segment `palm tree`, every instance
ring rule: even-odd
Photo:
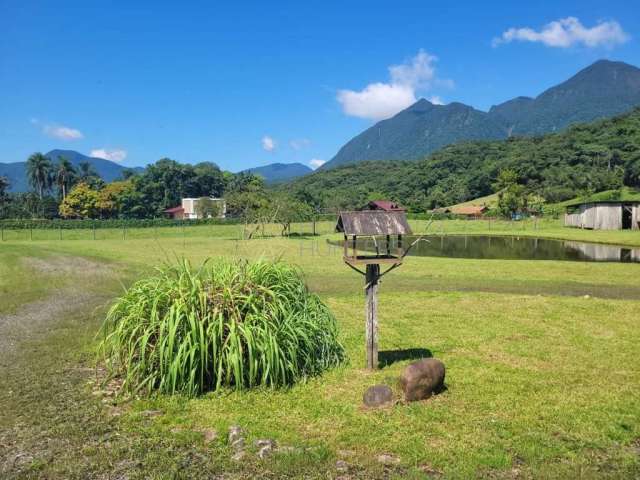
[[[80,180],[85,181],[85,182],[94,178],[99,176],[97,172],[91,163],[87,161],[79,162],[79,176]]]
[[[40,199],[42,200],[44,191],[48,190],[52,184],[51,180],[52,165],[49,158],[40,153],[34,153],[27,159],[27,174],[28,180],[32,187],[37,189]]]
[[[0,176],[0,199],[4,198],[10,186],[10,182],[8,178],[5,176]]]
[[[66,197],[67,188],[71,186],[76,177],[76,172],[71,162],[67,159],[59,155],[58,162],[55,172],[55,180],[59,190],[62,194],[63,201]]]

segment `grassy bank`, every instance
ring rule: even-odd
[[[62,430],[67,452],[59,458],[48,456],[36,459],[32,476],[79,476],[115,466],[133,476],[185,476],[204,476],[225,471],[231,476],[337,476],[336,460],[347,461],[350,476],[365,478],[388,476],[423,478],[438,471],[449,478],[489,477],[626,478],[639,474],[640,402],[636,392],[640,379],[637,357],[640,288],[637,284],[638,265],[628,264],[536,261],[476,260],[412,257],[401,268],[385,277],[380,290],[380,333],[381,369],[372,373],[364,370],[363,279],[342,264],[339,251],[326,245],[325,238],[265,239],[238,241],[223,235],[195,234],[195,226],[187,239],[166,234],[153,238],[110,239],[5,241],[0,258],[2,268],[26,279],[33,275],[20,260],[26,256],[79,255],[106,260],[113,267],[107,281],[74,279],[79,288],[94,288],[105,299],[117,294],[119,280],[127,284],[162,261],[183,255],[196,263],[209,256],[281,258],[301,266],[312,290],[317,291],[336,315],[350,364],[287,390],[259,389],[245,394],[226,391],[189,400],[165,396],[121,403],[103,402],[84,385],[91,375],[74,380],[68,369],[90,364],[93,335],[104,312],[92,306],[60,320],[68,325],[32,347],[23,364],[45,369],[46,375],[15,376],[6,391],[31,391],[29,404],[4,396],[0,400],[12,426],[45,406],[47,391],[66,382],[72,400],[48,406],[50,415],[34,415],[26,431],[56,431],[55,418],[68,418],[69,430]],[[447,368],[447,391],[427,402],[368,411],[360,406],[364,388],[382,382],[395,387],[395,378],[413,358],[431,355],[443,360]],[[241,464],[233,463],[223,435],[232,423],[245,428],[249,445],[257,438],[271,438],[294,449],[307,449],[261,461],[252,456]],[[100,442],[87,448],[82,423],[88,422],[115,447],[105,450]],[[487,232],[487,224],[444,222],[449,233]],[[3,284],[1,303],[29,284],[21,282]],[[399,457],[400,466],[383,467],[376,458],[385,453]],[[607,242],[640,244],[639,233],[634,237],[607,235]],[[205,444],[202,432],[217,431],[220,439]],[[552,235],[560,227],[549,225],[536,231]],[[57,352],[49,363],[42,360],[42,351]],[[68,415],[73,408],[91,415]],[[416,232],[426,222],[416,222]]]

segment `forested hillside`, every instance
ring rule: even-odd
[[[457,102],[446,105],[435,105],[423,99],[392,117],[379,122],[347,142],[331,160],[322,166],[321,171],[352,163],[370,160],[417,160],[447,145],[465,141],[505,139],[512,136],[528,136],[559,132],[570,125],[594,121],[625,113],[640,105],[640,68],[621,62],[600,60],[580,71],[568,80],[548,89],[535,98],[519,97],[494,106],[487,113]]]
[[[384,161],[364,162],[315,173],[288,183],[284,187],[300,199],[320,208],[341,208],[358,206],[372,198],[390,198],[418,211],[457,203],[492,193],[500,170],[513,170],[517,175],[519,183],[525,185],[528,191],[543,196],[548,203],[562,201],[584,193],[614,189],[624,185],[640,187],[640,108],[627,114],[589,124],[577,125],[561,133],[529,138],[511,138],[507,140],[467,142],[449,146],[417,162]]]

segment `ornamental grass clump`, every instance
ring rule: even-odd
[[[104,326],[100,350],[112,375],[122,377],[125,390],[136,393],[160,392],[193,395],[226,387],[240,389],[262,386],[274,387],[287,386],[339,364],[344,358],[344,350],[337,338],[337,328],[334,316],[315,294],[310,293],[299,270],[282,262],[209,260],[194,270],[187,261],[159,268],[156,275],[137,282],[110,308]]]

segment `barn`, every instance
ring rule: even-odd
[[[573,227],[602,230],[640,229],[640,201],[612,201],[595,201],[573,204],[567,206],[567,210],[565,214],[564,225],[569,227]]]

